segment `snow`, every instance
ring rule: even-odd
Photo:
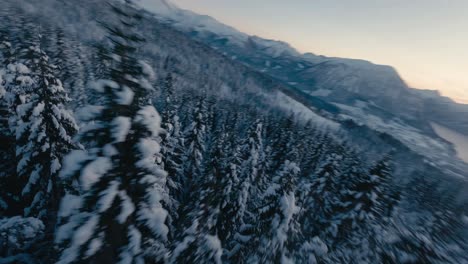
[[[118,104],[125,105],[130,105],[132,102],[134,97],[134,93],[129,87],[125,86],[123,86],[121,90],[122,91],[116,91],[115,93],[117,97],[116,101]]]
[[[166,241],[169,230],[165,223],[168,213],[159,203],[155,204],[156,203],[150,203],[144,205],[138,212],[138,220],[143,222],[150,229],[153,234],[159,236],[162,240]]]
[[[66,179],[73,175],[75,172],[81,168],[81,164],[89,158],[88,154],[85,151],[81,150],[74,150],[64,157],[63,162],[63,168],[61,172],[60,173],[59,177],[63,179]]]
[[[328,253],[328,249],[325,243],[318,237],[314,237],[310,243],[310,245],[314,253],[318,256],[322,256]]]
[[[160,145],[157,141],[150,139],[144,138],[142,139],[141,139],[137,146],[142,156],[140,160],[138,161],[136,165],[142,168],[153,168],[155,165],[155,155],[160,152]]]
[[[119,184],[117,181],[113,181],[109,183],[109,187],[107,187],[104,191],[100,193],[100,197],[97,203],[97,208],[98,212],[103,212],[109,209],[112,205],[118,193]]]
[[[172,263],[177,263],[177,261],[176,260],[179,255],[186,250],[189,246],[195,239],[193,236],[185,236],[183,241],[178,243],[176,247],[173,251],[172,253],[173,259]]]
[[[129,228],[128,239],[129,237],[129,242],[127,246],[123,249],[120,255],[120,259],[118,263],[119,264],[144,263],[140,260],[141,261],[135,261],[135,259],[138,259],[138,254],[140,254],[141,250],[141,241],[142,236],[140,232],[132,225]]]
[[[144,61],[140,61],[140,66],[141,64],[143,74],[146,75],[147,78],[151,80],[154,80],[156,76],[156,75],[153,69],[148,63]]]
[[[269,55],[275,58],[278,57],[286,55],[287,56],[300,56],[300,53],[288,44],[288,43],[281,41],[266,39],[261,38],[257,36],[252,36],[248,39],[253,42],[257,45],[262,47],[263,49],[262,50],[266,51]]]
[[[4,81],[3,78],[3,74],[4,74],[3,70],[0,70],[0,99],[3,99],[4,95],[5,97],[6,91],[3,85]]]
[[[21,84],[19,85],[24,87],[32,85],[34,82],[32,78],[28,76],[18,76],[15,80]]]
[[[75,112],[75,115],[78,120],[83,121],[89,121],[91,120],[101,113],[104,108],[102,106],[90,105],[86,105],[86,106],[79,109]]]
[[[90,240],[95,231],[98,223],[99,217],[95,215],[89,218],[87,222],[75,231],[72,239],[71,246],[64,251],[60,259],[57,263],[60,264],[71,263],[77,257],[79,248],[85,243]]]
[[[117,217],[118,222],[122,224],[126,222],[127,218],[135,211],[135,207],[131,199],[127,194],[125,191],[120,191],[119,194],[120,199],[122,202],[121,211],[119,215]]]
[[[244,46],[249,42],[255,43],[255,45],[261,46],[263,50],[272,56],[277,57],[282,55],[293,56],[301,56],[298,52],[287,43],[279,41],[265,39],[255,36],[250,36],[241,32],[234,28],[226,25],[209,16],[197,14],[191,11],[184,10],[166,0],[140,0],[139,5],[149,11],[154,13],[157,18],[169,23],[176,28],[185,32],[191,32],[196,31],[202,34],[206,34],[210,35],[214,33],[218,37],[227,39],[231,44],[235,44],[240,46]]]
[[[112,164],[110,158],[106,157],[98,157],[93,161],[88,164],[87,165],[83,170],[80,178],[82,186],[84,190],[89,190],[94,183],[98,182],[100,178],[112,168]]]
[[[103,244],[102,238],[100,237],[96,237],[98,238],[94,238],[90,243],[86,252],[85,251],[85,256],[91,256],[95,254],[101,248]]]
[[[139,110],[135,119],[135,121],[144,125],[151,132],[153,136],[157,136],[164,131],[161,127],[161,118],[159,114],[153,106],[146,106]]]
[[[329,96],[332,92],[331,90],[325,89],[320,89],[310,92],[309,93],[310,95],[315,96],[321,97],[325,97]]]
[[[207,235],[205,235],[205,245],[206,245],[209,252],[214,252],[214,255],[212,256],[214,260],[214,262],[219,264],[221,263],[222,249],[221,242],[217,236]]]
[[[296,117],[304,120],[312,120],[318,125],[322,126],[324,128],[329,129],[333,131],[339,131],[340,125],[333,121],[319,115],[299,102],[284,94],[284,93],[279,92],[274,96],[270,99],[277,105],[284,109],[294,113]]]
[[[291,192],[281,197],[280,201],[281,219],[281,223],[273,223],[273,227],[276,231],[276,238],[277,238],[281,248],[283,247],[288,238],[288,233],[293,216],[299,212],[299,208],[296,205],[296,201],[294,193]]]
[[[15,217],[4,218],[0,218],[0,232],[2,245],[0,245],[0,249],[4,250],[3,245],[8,244],[8,248],[7,250],[11,251],[16,250],[24,252],[24,249],[28,247],[29,244],[34,243],[35,239],[40,237],[43,232],[45,227],[42,221],[36,218],[30,217],[25,218],[20,216],[13,216]],[[17,263],[17,262],[7,262],[5,263]],[[4,260],[1,255],[0,260]],[[19,264],[24,262],[18,262]],[[4,252],[9,252],[7,251],[1,251]]]
[[[378,116],[372,114],[364,109],[358,107],[335,103],[342,111],[339,117],[344,120],[350,119],[359,124],[364,124],[377,131],[391,135],[417,153],[426,157],[433,163],[442,168],[447,169],[446,172],[456,176],[462,177],[464,176],[447,168],[447,165],[453,165],[458,166],[457,162],[464,163],[454,158],[450,145],[436,137],[430,135],[415,127],[408,125],[398,118],[388,119],[384,119]]]
[[[104,156],[111,157],[118,154],[118,152],[116,148],[111,144],[106,144],[103,148],[103,152]]]
[[[57,172],[61,169],[61,165],[59,160],[56,158],[52,161],[51,165],[50,170],[52,174],[55,174]]]
[[[431,123],[432,126],[435,131],[439,136],[452,143],[455,147],[458,157],[467,163],[468,163],[468,136],[463,135],[457,132],[435,123]]]
[[[14,72],[15,71],[20,74],[30,74],[31,72],[28,67],[21,63],[17,63],[11,66],[15,67],[14,68]]]
[[[131,126],[131,118],[122,116],[119,116],[113,119],[111,126],[112,126],[112,131],[113,137],[116,143],[125,141]]]
[[[22,195],[28,194],[31,190],[31,186],[35,185],[40,178],[40,173],[42,170],[42,169],[41,165],[36,165],[35,168],[29,177],[28,182],[22,191]]]
[[[141,79],[139,81],[140,86],[144,89],[151,91],[155,90],[154,89],[151,83],[145,78]]]
[[[31,217],[24,218],[20,216],[16,216],[8,218],[0,218],[0,233],[6,233],[10,235],[14,233],[16,235],[20,235],[26,238],[31,238],[35,237],[38,233],[42,232],[44,228],[44,225],[41,220]],[[13,236],[12,239],[16,239]],[[16,240],[12,242],[17,242]]]
[[[69,194],[65,194],[61,201],[60,208],[57,216],[61,218],[70,216],[74,213],[81,207],[82,203],[82,199],[80,196]]]
[[[91,88],[98,92],[104,92],[106,87],[111,87],[109,88],[115,89],[119,88],[119,84],[115,82],[110,80],[100,79],[91,84]]]
[[[27,113],[33,107],[33,103],[31,102],[29,103],[23,103],[17,106],[16,108],[16,112],[19,117],[24,117]]]

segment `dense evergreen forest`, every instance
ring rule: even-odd
[[[221,97],[201,80],[197,80],[198,89],[188,89],[176,78],[171,57],[161,57],[159,63],[166,69],[163,75],[153,71],[154,58],[146,58],[141,50],[147,38],[140,31],[144,18],[129,0],[124,3],[111,1],[107,7],[115,18],[110,21],[99,21],[108,39],[88,45],[72,40],[60,25],[39,24],[19,10],[3,9],[0,18],[1,69],[0,76],[0,263],[468,263],[466,202],[458,200],[460,190],[454,187],[449,193],[436,179],[422,175],[409,175],[410,181],[404,184],[392,176],[397,165],[392,158],[394,152],[384,153],[372,160],[358,154],[352,143],[311,120],[305,120],[281,108],[265,107],[240,97]]]

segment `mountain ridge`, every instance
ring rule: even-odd
[[[184,32],[193,38],[207,44],[233,59],[238,60],[260,71],[268,74],[300,89],[305,92],[328,101],[347,104],[357,98],[362,98],[372,101],[381,107],[401,118],[424,124],[418,127],[429,133],[433,133],[429,125],[430,121],[439,123],[463,134],[468,134],[468,119],[463,117],[463,113],[468,114],[468,105],[460,104],[451,99],[432,92],[411,87],[405,82],[394,67],[387,65],[379,65],[366,60],[330,57],[308,53],[301,54],[286,42],[266,39],[256,36],[250,36],[205,15],[199,15],[191,11],[181,9],[177,7],[172,13],[162,12],[155,9],[151,11],[158,19]],[[437,110],[432,105],[440,106]]]

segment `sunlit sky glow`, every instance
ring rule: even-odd
[[[180,7],[211,16],[248,34],[286,41],[302,52],[310,52],[320,55],[351,58],[366,59],[378,64],[385,64],[394,66],[411,87],[440,90],[442,94],[450,97],[459,102],[468,103],[468,0],[288,0],[171,0]]]

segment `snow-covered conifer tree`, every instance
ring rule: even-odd
[[[208,162],[205,175],[200,175],[195,184],[198,195],[192,196],[195,201],[189,201],[190,211],[187,215],[187,226],[177,245],[174,250],[172,261],[176,263],[185,263],[189,262],[206,263],[221,263],[222,252],[222,248],[217,229],[220,210],[221,197],[223,193],[222,179],[225,175],[226,167],[224,161],[225,153],[223,153],[225,141],[225,138],[221,132],[215,139],[211,158]]]
[[[146,96],[152,88],[147,78],[152,74],[147,64],[140,61],[136,58],[135,52],[144,39],[135,31],[142,18],[129,0],[123,5],[110,5],[119,23],[106,25],[113,48],[108,53],[108,58],[111,63],[109,80],[99,80],[95,87],[102,95],[104,106],[89,108],[95,115],[91,122],[84,127],[80,137],[86,144],[89,150],[72,152],[66,159],[66,165],[61,175],[64,178],[79,176],[82,196],[68,194],[64,197],[59,215],[62,223],[57,231],[55,240],[61,250],[59,263],[94,262],[133,263],[163,263],[168,257],[167,245],[168,227],[166,223],[168,213],[164,205],[168,199],[167,174],[158,164],[160,148],[161,118]]]
[[[186,151],[184,162],[184,174],[183,185],[184,191],[187,195],[191,187],[195,187],[198,180],[203,174],[204,156],[206,149],[206,123],[207,113],[205,95],[197,97],[197,101],[192,113],[192,122],[185,132],[185,138],[184,140]],[[186,194],[184,200],[188,197]]]
[[[178,111],[178,101],[174,91],[173,78],[171,73],[168,73],[163,83],[164,105],[164,109],[161,114],[164,121],[162,125],[165,131],[162,144],[162,149],[164,169],[168,172],[170,179],[168,183],[170,188],[172,197],[178,202],[181,198],[183,170],[182,164],[183,152],[183,140],[180,121]]]
[[[225,222],[224,225],[230,227],[230,231],[233,235],[229,246],[230,250],[228,257],[232,262],[240,261],[245,258],[245,253],[252,249],[248,247],[254,242],[249,240],[254,238],[254,225],[255,227],[257,208],[261,205],[258,199],[254,198],[261,196],[265,176],[265,171],[263,141],[263,125],[261,120],[256,120],[249,128],[247,132],[247,136],[242,145],[243,162],[241,164],[241,169],[238,182],[232,186],[232,195],[225,206],[222,218]]]
[[[329,235],[333,236],[336,229],[332,221],[332,219],[335,213],[339,203],[339,178],[341,174],[339,169],[342,156],[338,154],[330,154],[319,168],[314,178],[308,187],[309,192],[304,199],[304,203],[301,210],[301,222],[305,229],[304,231],[306,235],[312,237],[322,235],[322,238]]]
[[[30,70],[29,74],[30,88],[17,95],[20,101],[16,108],[16,136],[17,176],[22,185],[22,189],[20,194],[21,200],[24,205],[24,216],[33,216],[42,218],[47,217],[48,209],[52,209],[54,214],[61,194],[61,184],[58,178],[58,174],[61,168],[61,160],[64,155],[74,148],[72,138],[78,128],[70,112],[66,110],[64,105],[68,98],[60,80],[54,76],[55,66],[49,64],[49,57],[37,45],[30,47],[29,55],[25,62]]]
[[[286,160],[278,172],[274,177],[272,183],[264,194],[263,205],[260,209],[259,229],[260,244],[258,250],[259,259],[261,263],[289,263],[293,262],[294,251],[300,248],[298,244],[300,232],[297,220],[297,214],[300,210],[297,206],[295,193],[297,180],[300,170],[298,166],[293,162]]]

